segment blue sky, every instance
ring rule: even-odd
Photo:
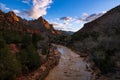
[[[56,28],[54,29],[59,29],[69,31],[76,31],[80,29],[84,24],[93,20],[101,16],[105,13],[112,8],[113,8],[118,5],[120,5],[120,0],[0,0],[0,10],[1,8],[4,12],[13,11],[18,15],[22,17],[23,18],[30,20],[31,19],[36,19],[41,16],[42,16],[50,23]]]

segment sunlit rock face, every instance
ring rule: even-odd
[[[60,32],[55,30],[56,29],[54,29],[52,24],[48,24],[50,23],[43,18],[44,17],[40,17],[37,19],[28,21],[24,19],[20,18],[22,17],[16,16],[16,14],[15,13],[11,11],[7,13],[5,13],[0,10],[0,20],[1,26],[2,26],[6,27],[10,29],[10,28],[14,27],[14,30],[23,31],[23,30],[28,32],[31,33],[38,33],[36,34],[41,33],[46,33],[50,35],[56,35],[60,34]]]
[[[7,14],[7,19],[10,21],[12,21],[13,18],[13,21],[19,21],[19,19],[14,12],[10,12],[8,13]],[[10,20],[10,18],[11,18],[11,19]]]

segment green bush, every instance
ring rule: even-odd
[[[93,48],[91,50],[92,57],[97,66],[98,66],[103,73],[105,73],[112,72],[115,66],[115,63],[112,59],[112,55],[114,55],[115,51],[115,47],[113,47],[114,43],[112,46],[111,41],[111,39],[109,42],[109,38],[105,37],[107,38],[103,38],[99,41],[101,42],[97,42],[97,46],[96,46]],[[114,42],[113,39],[112,41]]]
[[[112,72],[115,65],[115,64],[114,60],[113,62],[110,56],[108,55],[105,54],[107,53],[101,53],[100,55],[98,51],[96,54],[97,55],[94,55],[93,59],[96,64],[103,73],[105,73]],[[98,55],[100,56],[95,56]]]
[[[48,54],[48,51],[47,50],[49,49],[44,46],[42,48],[42,55],[44,55]]]
[[[2,38],[0,38],[0,49],[5,47],[6,45],[6,43],[4,39]]]
[[[23,72],[27,72],[38,68],[42,63],[41,64],[41,59],[38,53],[37,52],[37,51],[33,45],[31,43],[27,48],[22,50],[18,55],[18,57],[22,65]]]
[[[106,73],[114,71],[115,63],[114,58],[113,60],[113,56],[115,56],[115,52],[118,51],[119,53],[120,49],[120,35],[118,30],[114,28],[110,27],[106,27],[105,31],[99,32],[94,32],[96,31],[91,32],[87,33],[89,32],[86,32],[78,34],[74,34],[72,39],[74,39],[72,44],[73,44],[74,47],[79,50],[88,51],[90,54],[91,52],[92,58],[96,64],[100,69],[103,73]],[[116,55],[118,55],[117,53]]]
[[[44,39],[41,35],[33,34],[32,37],[32,42],[37,49],[37,43],[42,40],[44,40]]]
[[[0,80],[13,80],[19,75],[23,73],[23,74],[29,72],[38,68],[42,64],[41,57],[39,55],[37,51],[37,43],[39,40],[43,40],[44,38],[39,35],[24,33],[20,33],[16,31],[2,30],[0,30]],[[11,51],[10,51],[8,46],[11,44],[13,44],[18,45],[19,49],[20,52],[19,52],[15,54],[11,53]],[[44,51],[48,51],[45,49],[42,50],[45,52],[44,54],[48,53]],[[47,46],[46,44],[45,46]]]
[[[25,34],[24,36],[23,34],[22,41],[23,48],[28,46],[28,45],[32,44],[32,38],[30,34]]]
[[[0,80],[13,80],[17,75],[21,74],[21,65],[19,61],[17,61],[16,56],[15,54],[10,53],[9,49],[6,47],[1,49],[0,50]]]
[[[22,38],[21,37],[19,33],[17,32],[4,31],[3,33],[4,39],[6,42],[6,43],[10,44],[8,43],[20,43]]]

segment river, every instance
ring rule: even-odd
[[[52,69],[48,75],[45,80],[90,80],[91,75],[91,71],[90,73],[87,69],[86,71],[86,67],[87,63],[83,60],[84,59],[77,54],[68,48],[63,46],[57,45],[55,46],[57,46],[57,50],[61,53],[61,56],[59,64],[54,68]]]

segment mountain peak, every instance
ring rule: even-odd
[[[47,22],[43,17],[40,17],[36,20],[42,23],[40,24],[43,24],[46,29],[50,29],[51,27],[49,23],[48,24],[48,20]]]
[[[56,34],[58,34],[58,31],[55,30],[51,24],[49,24],[49,22],[42,17],[37,18],[39,19],[33,20],[28,21],[24,19],[23,19],[15,14],[13,11],[7,12],[9,13],[5,13],[1,11],[0,12],[0,23],[4,23],[4,22],[8,24],[5,24],[7,28],[8,27],[8,25],[10,30],[11,26],[15,26],[16,28],[14,29],[18,30],[23,31],[23,30],[31,33],[39,33],[39,32],[43,33],[47,33],[51,35]],[[18,28],[19,25],[19,30]],[[16,26],[17,24],[17,28]]]
[[[13,15],[15,15],[16,17],[16,15],[13,11],[9,11],[8,14]]]
[[[12,17],[14,21],[19,21],[19,19],[13,11],[11,11],[7,13],[8,17]]]
[[[2,9],[1,11],[0,9],[0,14],[3,13]]]
[[[37,19],[39,20],[44,20],[42,16]]]

